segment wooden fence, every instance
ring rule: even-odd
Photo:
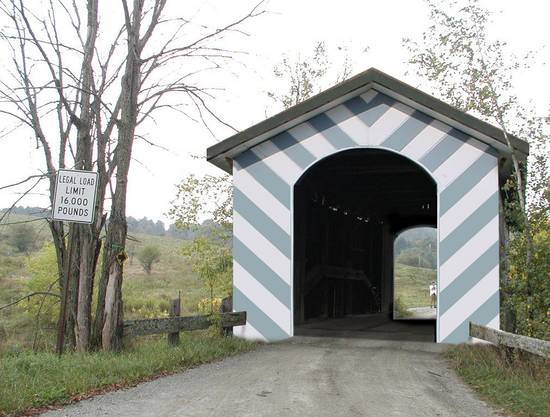
[[[123,336],[138,336],[155,334],[168,333],[169,335],[168,339],[170,344],[177,344],[180,338],[175,336],[182,331],[189,331],[202,329],[206,329],[219,320],[219,324],[222,332],[235,326],[246,325],[246,312],[227,312],[219,314],[219,318],[213,320],[211,316],[201,315],[195,316],[162,318],[156,319],[134,320],[124,321],[121,331]]]
[[[547,341],[525,336],[514,334],[480,325],[470,322],[470,326],[469,330],[470,336],[487,341],[493,344],[506,346],[511,348],[515,348],[549,359],[550,357],[550,341]]]

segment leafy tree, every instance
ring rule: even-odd
[[[549,312],[550,298],[549,274],[550,268],[550,222],[546,221],[544,225],[536,222],[533,226],[532,254],[531,263],[527,265],[525,255],[527,243],[524,234],[520,234],[511,240],[508,253],[510,266],[509,271],[510,279],[506,289],[507,297],[505,301],[513,310],[515,318],[515,326],[514,331],[546,340],[550,340],[550,316]],[[530,287],[534,288],[532,295],[528,296],[530,292]]]
[[[12,226],[11,231],[9,238],[10,244],[15,247],[16,247],[19,252],[22,252],[28,255],[32,251],[37,247],[38,243],[38,234],[35,229],[31,224],[20,224]]]
[[[51,329],[56,322],[59,315],[60,298],[61,298],[58,278],[56,254],[54,246],[50,243],[46,243],[39,251],[31,256],[27,262],[26,269],[30,276],[26,284],[28,296],[22,306],[25,313],[32,317],[34,324],[33,349],[36,349],[39,343],[47,343],[47,337],[51,334],[46,329]]]
[[[421,41],[403,40],[411,55],[409,62],[418,75],[432,83],[434,94],[462,110],[472,112],[483,119],[500,127],[507,145],[512,165],[512,174],[501,192],[501,207],[506,218],[505,229],[503,233],[505,257],[501,270],[502,304],[504,308],[503,325],[508,331],[524,331],[531,336],[538,320],[537,304],[534,300],[540,292],[545,293],[540,284],[545,281],[541,275],[543,258],[535,256],[538,250],[534,242],[535,238],[545,240],[540,233],[547,224],[550,206],[548,187],[550,183],[548,171],[548,152],[549,134],[543,118],[536,117],[536,112],[523,106],[514,89],[514,78],[518,73],[527,71],[532,63],[529,54],[522,60],[507,52],[507,44],[499,40],[492,40],[488,35],[491,13],[479,5],[477,0],[462,2],[453,1],[444,3],[433,0],[426,0],[430,11],[431,24],[424,32]],[[527,187],[525,183],[526,171],[511,140],[511,134],[528,139],[532,146]],[[519,309],[526,322],[526,327],[517,320]]]
[[[26,285],[28,293],[43,292],[59,295],[59,287],[57,279],[57,269],[55,249],[51,243],[46,243],[43,248],[28,260],[26,268],[30,278]],[[25,304],[25,310],[34,317],[40,316],[45,323],[54,324],[58,315],[59,307],[59,298],[44,296],[31,297]]]
[[[213,224],[211,231],[214,238],[227,242],[231,236],[232,226],[232,178],[226,174],[218,176],[206,175],[201,178],[191,174],[178,185],[176,197],[172,202],[168,214],[175,222],[176,228],[183,230],[198,230],[203,217],[210,219]],[[209,221],[204,220],[203,226]]]
[[[232,272],[232,257],[231,248],[223,243],[210,238],[198,237],[193,240],[184,246],[183,253],[190,262],[193,270],[198,276],[208,293],[209,299],[210,313],[214,313],[214,308],[216,304],[216,296],[224,296],[230,293]]]
[[[230,175],[218,176],[206,175],[201,178],[191,175],[182,181],[178,186],[176,199],[171,202],[171,207],[168,214],[175,220],[176,227],[181,230],[191,230],[195,232],[195,237],[183,247],[183,253],[190,262],[193,270],[199,277],[208,293],[210,313],[214,312],[217,296],[227,296],[231,291],[232,263],[231,243],[232,231],[232,184]],[[209,218],[200,224],[202,216]]]
[[[145,272],[149,275],[152,271],[153,265],[160,261],[161,253],[159,248],[155,246],[149,245],[143,248],[138,254],[138,259],[141,265]]]

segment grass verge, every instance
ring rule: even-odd
[[[514,416],[545,417],[550,416],[550,361],[516,351],[507,357],[505,350],[489,345],[458,345],[450,348],[446,351],[446,355],[450,360],[456,372],[486,400],[496,406],[503,409],[508,415]]]
[[[107,388],[113,388],[129,386],[156,375],[172,373],[239,353],[252,350],[257,344],[240,339],[234,338],[213,337],[201,332],[182,335],[182,340],[179,346],[173,347],[168,345],[165,338],[145,339],[119,353],[100,352],[88,354],[69,353],[60,358],[52,353],[36,353],[26,352],[11,356],[0,357],[0,415],[16,415],[30,408],[37,408],[67,403],[88,393]]]

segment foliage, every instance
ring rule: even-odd
[[[516,332],[550,341],[550,281],[549,277],[550,271],[550,220],[544,227],[540,227],[533,231],[533,251],[531,263],[527,266],[525,255],[526,240],[524,235],[520,234],[511,240],[509,252],[510,264],[509,274],[510,278],[509,285],[504,288],[508,296],[503,300],[514,311],[516,320]],[[529,286],[536,290],[530,291]]]
[[[411,55],[409,62],[418,75],[426,79],[432,84],[435,95],[464,111],[469,111],[481,118],[500,127],[506,141],[512,164],[512,174],[502,189],[503,207],[508,230],[502,234],[506,257],[501,266],[501,287],[503,295],[503,325],[506,330],[524,332],[530,335],[547,335],[547,307],[550,303],[548,296],[548,253],[540,252],[546,237],[540,233],[548,224],[550,209],[550,181],[548,161],[549,136],[547,123],[532,109],[526,108],[514,90],[514,79],[518,76],[525,76],[533,62],[533,53],[527,53],[525,57],[519,58],[509,53],[505,42],[490,39],[488,31],[492,16],[490,12],[479,5],[477,0],[441,2],[434,0],[426,0],[430,11],[431,24],[424,33],[420,41],[403,40]],[[510,133],[530,141],[529,170],[525,187],[526,168],[512,145]]]
[[[203,225],[203,230],[209,233],[200,234],[183,246],[183,254],[190,262],[193,270],[198,276],[208,294],[208,301],[206,307],[203,299],[199,304],[199,309],[206,308],[211,312],[218,311],[215,304],[217,298],[222,298],[231,292],[232,262],[231,244],[232,230],[232,185],[231,176],[225,175],[217,176],[206,175],[201,178],[191,175],[183,180],[178,186],[176,199],[171,202],[171,208],[169,214],[175,221],[177,227],[183,229],[199,229],[200,216],[211,217],[211,229],[204,229],[205,221]]]
[[[125,317],[129,318],[142,319],[162,318],[169,317],[169,310],[170,306],[168,300],[161,300],[158,302],[152,299],[139,299],[131,296],[129,297],[124,297],[124,301]]]
[[[151,274],[152,269],[154,264],[159,262],[160,260],[161,253],[158,247],[149,245],[141,249],[138,254],[138,259],[143,269],[147,274]]]
[[[216,296],[225,296],[230,293],[232,272],[232,255],[231,248],[223,242],[218,242],[212,239],[200,237],[195,239],[184,246],[183,253],[190,262],[193,270],[198,276],[208,293],[210,304],[210,313],[214,313],[214,305]]]
[[[182,230],[189,229],[197,229],[204,218],[211,219],[218,228],[213,228],[221,239],[228,239],[230,235],[232,226],[232,179],[227,173],[219,176],[207,175],[200,177],[191,174],[177,185],[177,190],[176,197],[172,202],[168,214],[175,222],[177,228]]]
[[[178,346],[168,346],[165,338],[145,338],[120,353],[101,352],[84,354],[76,353],[69,353],[60,358],[52,353],[24,353],[0,358],[0,413],[19,413],[31,407],[44,407],[49,405],[67,403],[73,398],[100,388],[118,388],[131,385],[152,376],[181,371],[188,368],[251,350],[256,346],[254,343],[235,338],[209,337],[202,331],[187,334]]]
[[[12,227],[9,239],[10,244],[15,247],[18,251],[23,253],[28,254],[36,248],[38,244],[38,235],[35,229],[32,225],[23,223],[24,224],[17,224]]]
[[[281,85],[280,91],[286,91],[281,94],[271,91],[267,93],[270,98],[287,109],[307,99],[325,89],[350,77],[352,70],[352,63],[347,52],[347,46],[338,46],[332,55],[343,54],[338,63],[331,62],[326,42],[319,41],[314,46],[311,54],[303,57],[299,54],[293,58],[286,54],[280,63],[276,65],[273,71],[275,78]],[[369,48],[365,48],[364,52]]]
[[[205,298],[201,299],[197,305],[197,309],[199,313],[204,314],[209,314],[212,312],[216,312],[220,311],[220,309],[222,302],[222,298],[218,297],[213,297],[215,298]]]
[[[402,299],[399,296],[395,298],[394,303],[394,318],[405,318],[410,317],[412,313],[408,310],[407,306],[403,303]]]
[[[496,406],[504,408],[508,414],[519,416],[545,417],[550,415],[550,365],[550,361],[515,351],[512,358],[502,349],[485,345],[458,345],[450,348],[446,353],[457,373],[483,397]]]
[[[496,123],[506,134],[511,133],[530,141],[531,153],[529,176],[528,203],[532,209],[548,211],[548,167],[547,160],[549,135],[543,118],[536,116],[536,111],[525,107],[514,91],[514,79],[518,76],[524,76],[533,63],[533,53],[529,52],[521,59],[508,52],[507,44],[499,40],[492,40],[487,34],[492,15],[489,11],[480,6],[478,0],[469,0],[465,2],[450,1],[444,4],[435,0],[425,0],[429,7],[431,24],[418,43],[408,38],[403,41],[411,54],[409,61],[417,74],[430,82],[434,94],[461,110],[474,113],[479,117],[491,123]],[[510,186],[521,189],[516,176]],[[516,198],[522,201],[521,194],[516,193]]]
[[[123,285],[123,306],[125,319],[138,319],[168,316],[170,300],[177,297],[180,290],[182,295],[182,315],[196,314],[199,301],[205,297],[203,285],[181,252],[182,240],[167,236],[157,236],[145,234],[136,234],[133,242],[136,246],[136,254],[142,247],[151,245],[159,248],[162,254],[161,261],[155,265],[151,274],[147,275],[137,260],[131,265],[127,262],[125,266],[125,275]],[[43,316],[39,323],[36,344],[34,338],[36,323],[36,314],[25,312],[26,301],[0,312],[0,356],[7,351],[23,351],[34,346],[39,350],[52,348],[54,325]],[[8,256],[1,254],[4,250],[0,244],[0,305],[4,305],[22,297],[30,292],[28,285],[31,276],[28,267],[29,262],[35,259],[41,252],[32,253],[30,259],[14,251]],[[42,296],[30,297],[31,302],[38,301]],[[55,303],[54,297],[47,297],[45,301]],[[21,216],[17,216],[17,221],[27,219]],[[0,232],[10,227],[0,228]],[[56,316],[52,309],[52,318]],[[56,286],[52,290],[58,291]],[[53,308],[56,312],[57,304]]]
[[[29,259],[26,268],[30,278],[26,286],[27,293],[42,292],[59,294],[59,279],[55,248],[51,243],[46,243],[42,249]],[[59,313],[59,297],[47,296],[40,295],[31,297],[22,305],[27,314],[31,316],[33,320],[40,321],[43,325],[53,325],[57,320]]]

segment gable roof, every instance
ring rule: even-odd
[[[374,68],[371,68],[322,92],[300,103],[246,129],[208,148],[207,153],[207,160],[231,174],[232,159],[248,149],[333,107],[372,88],[429,115],[478,139],[488,144],[497,150],[500,156],[507,159],[510,153],[502,130],[460,110],[444,102]],[[512,135],[508,135],[515,150],[519,152],[521,159],[526,159],[529,152],[529,143]]]

